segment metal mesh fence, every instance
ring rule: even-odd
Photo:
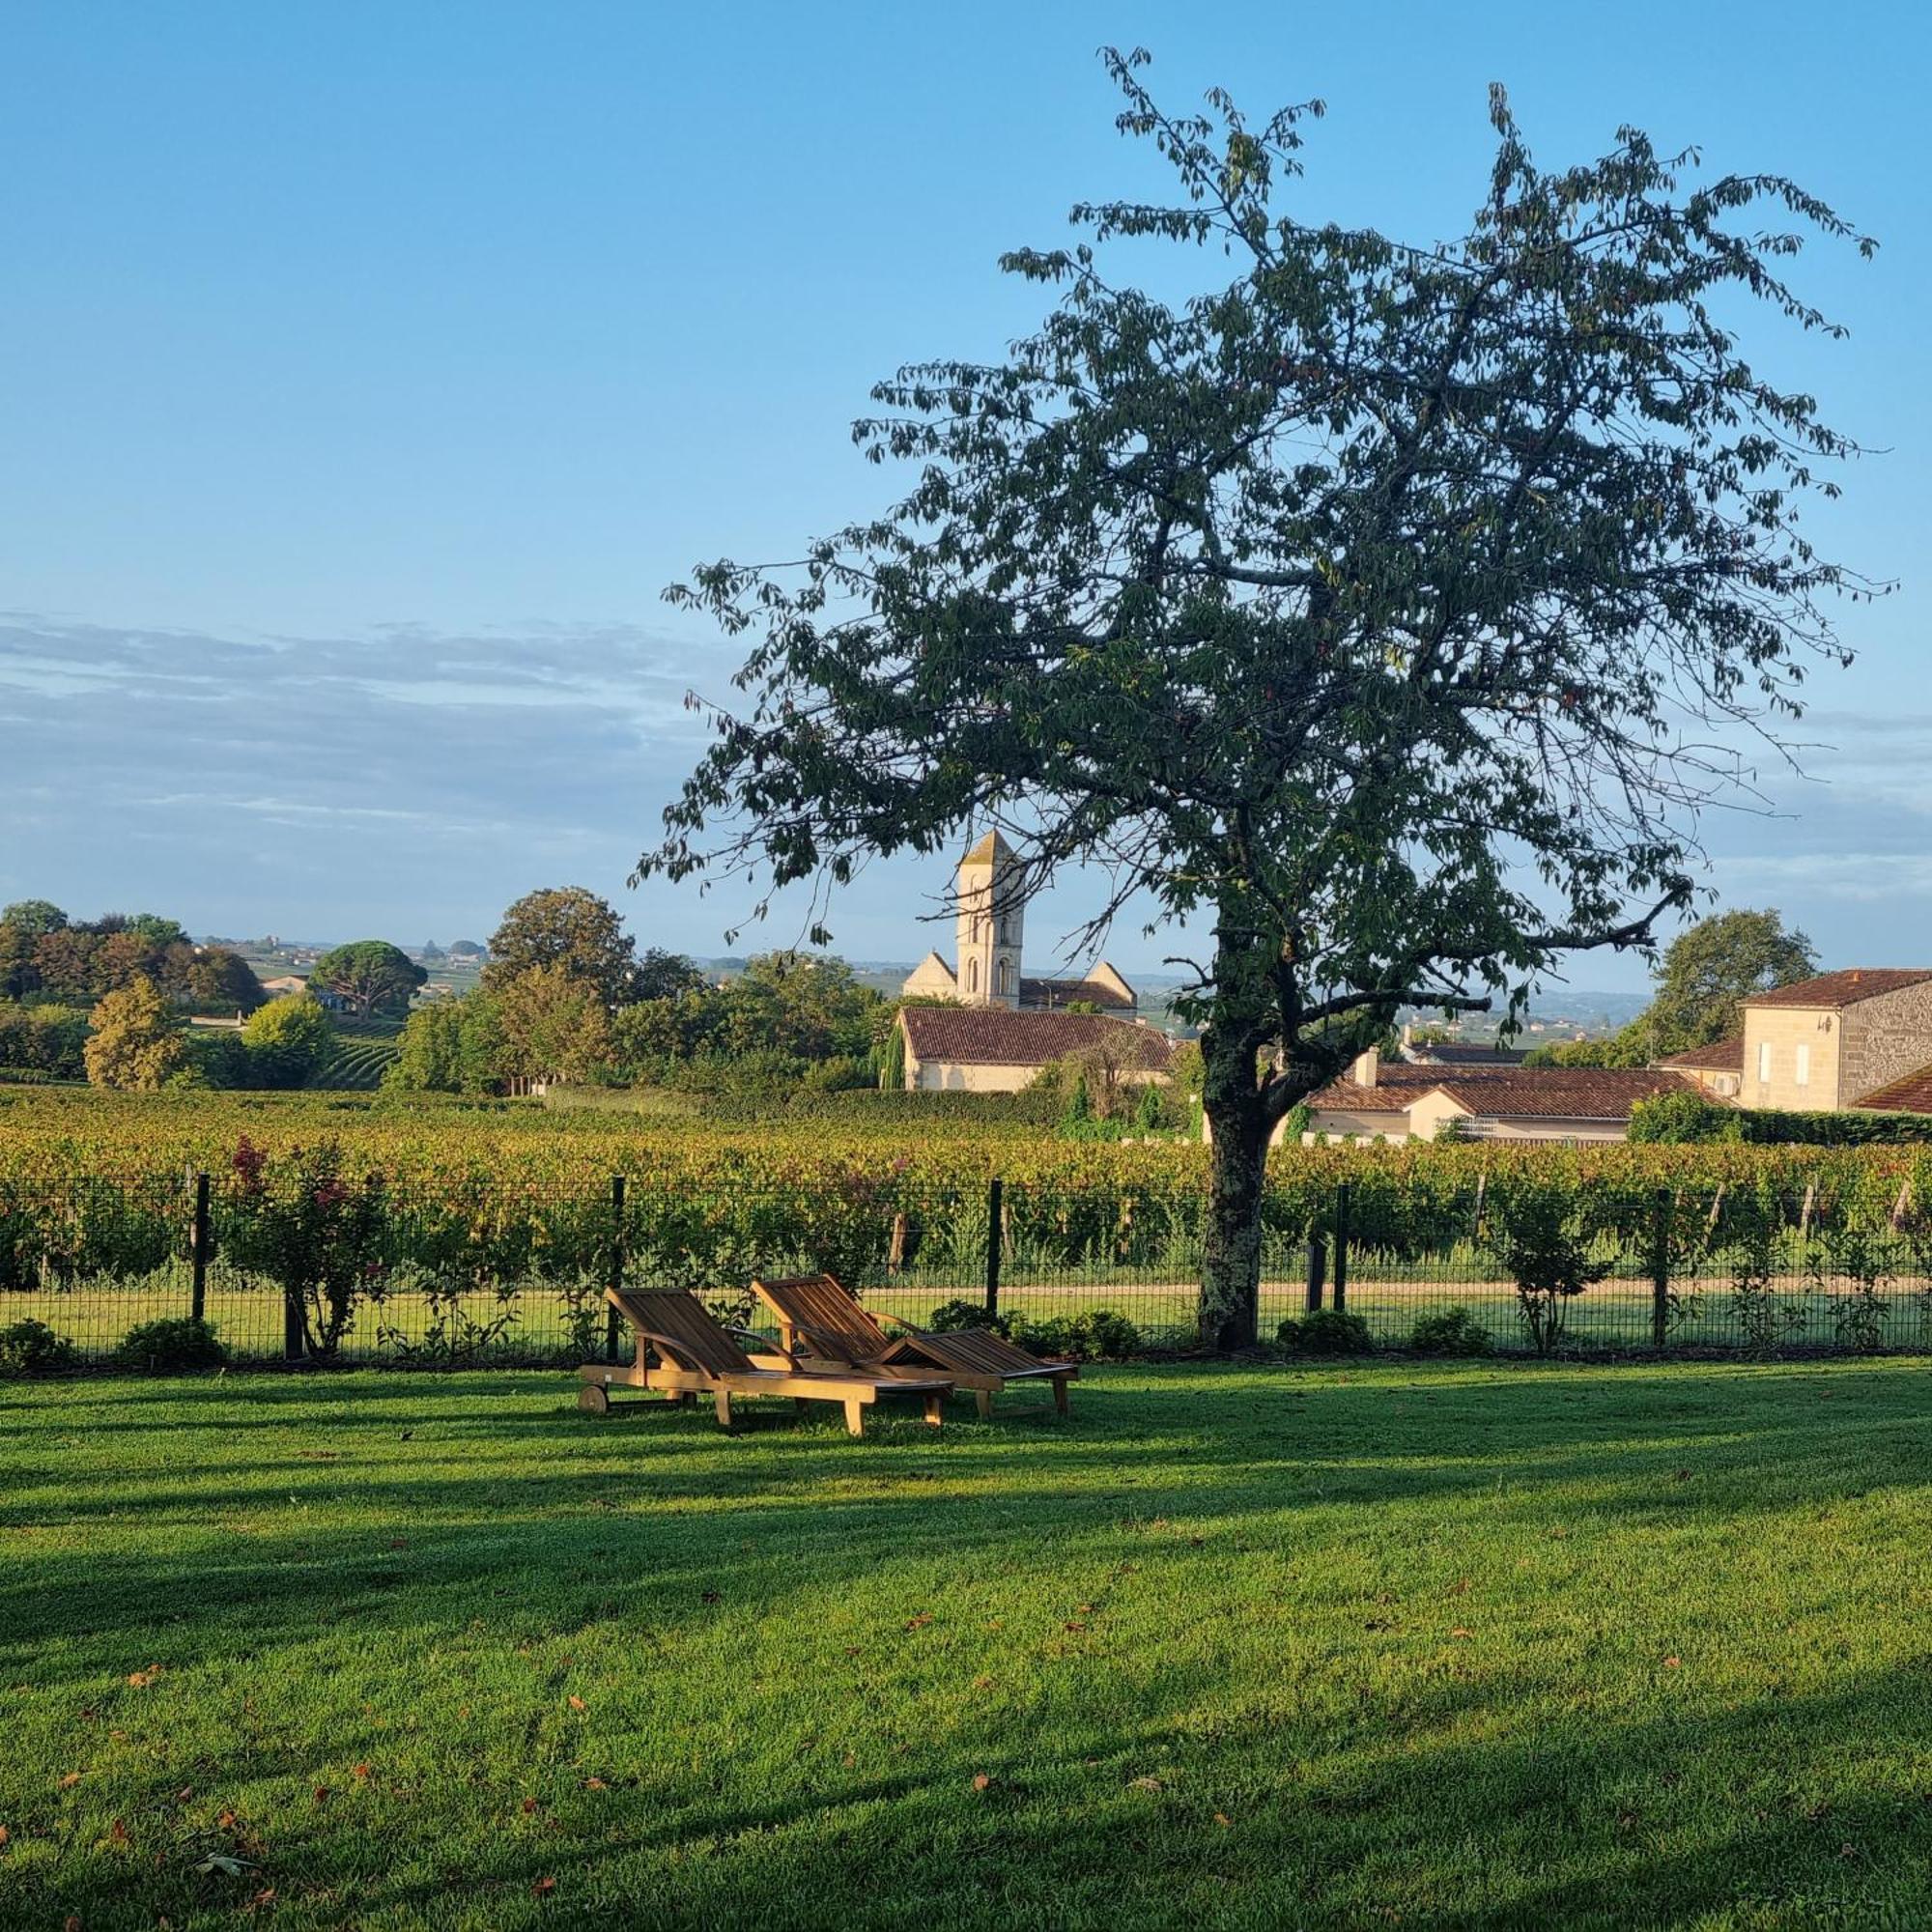
[[[1126,1354],[1197,1346],[1205,1208],[1199,1188],[1045,1190],[1016,1179],[918,1188],[855,1180],[842,1193],[744,1188],[700,1201],[598,1175],[567,1187],[503,1186],[481,1177],[407,1186],[311,1172],[278,1187],[186,1176],[167,1186],[87,1180],[0,1192],[0,1367],[17,1323],[42,1322],[89,1362],[114,1359],[147,1323],[202,1316],[237,1361],[315,1357],[415,1363],[567,1363],[605,1353],[611,1341],[603,1290],[614,1279],[690,1286],[725,1317],[769,1329],[748,1290],[753,1274],[831,1270],[879,1312],[921,1325],[995,1318],[1042,1352]],[[1932,1349],[1932,1231],[1901,1210],[1802,1197],[1520,1188],[1508,1197],[1475,1188],[1450,1194],[1343,1188],[1311,1197],[1271,1193],[1265,1212],[1257,1332],[1268,1344],[1288,1322],[1288,1347],[1333,1345],[1338,1310],[1377,1346],[1439,1351],[1566,1352]]]

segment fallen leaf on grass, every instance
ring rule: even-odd
[[[584,1780],[583,1788],[595,1791],[600,1791],[608,1788],[606,1781],[599,1777],[593,1776]]]
[[[265,1888],[253,1896],[250,1902],[251,1909],[263,1907],[272,1903],[277,1895],[274,1888]]]
[[[583,1699],[580,1696],[573,1694],[568,1699],[569,1708],[581,1713],[588,1709]]]
[[[320,1785],[314,1788],[314,1802],[319,1804],[326,1803],[331,1794],[330,1787]]]
[[[977,1791],[982,1792],[990,1788],[993,1781],[989,1774],[980,1773],[974,1776],[972,1782],[973,1788]]]
[[[64,1918],[64,1932],[83,1932],[83,1922],[78,1915],[71,1914]]]
[[[541,1898],[555,1890],[556,1883],[554,1877],[545,1877],[534,1883],[529,1889],[532,1897]]]
[[[1230,1828],[1231,1820],[1225,1812],[1216,1811],[1213,1815],[1213,1822],[1218,1826],[1224,1829]]]
[[[1675,1655],[1664,1658],[1663,1662],[1663,1668],[1681,1668],[1681,1659]]]
[[[1161,1781],[1150,1776],[1137,1777],[1131,1780],[1128,1788],[1156,1794],[1163,1789]]]
[[[935,1620],[933,1613],[920,1613],[906,1621],[905,1629],[909,1631],[917,1630],[931,1624]]]
[[[128,1834],[123,1819],[117,1817],[112,1822],[109,1836],[111,1841],[118,1844],[128,1844]]]
[[[238,1824],[237,1815],[230,1809],[223,1809],[219,1814],[216,1822],[218,1830],[227,1831],[233,1831]]]
[[[81,1773],[69,1773],[61,1777],[59,1781],[59,1788],[68,1789],[77,1784],[81,1779]]]
[[[526,1797],[522,1801],[521,1809],[526,1815],[534,1813],[538,1807],[538,1800],[534,1797]]]
[[[1452,1639],[1463,1639],[1469,1638],[1472,1634],[1471,1629],[1460,1626],[1452,1629],[1450,1635]]]
[[[1077,1633],[1084,1632],[1088,1627],[1084,1622],[1076,1621],[1068,1621],[1064,1624],[1064,1630],[1070,1633]]]
[[[358,1762],[352,1770],[352,1776],[358,1780],[367,1780],[372,1775],[372,1766],[366,1762]]]
[[[198,1875],[206,1876],[216,1873],[231,1877],[239,1876],[243,1870],[253,1868],[248,1861],[224,1854],[211,1854],[196,1863],[191,1869]]]
[[[10,1834],[8,1829],[0,1825],[0,1846],[5,1846],[10,1840]]]

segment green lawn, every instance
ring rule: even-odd
[[[0,1386],[0,1923],[16,1926],[1918,1926],[1932,1921],[1932,1369],[1889,1358],[1799,1366],[1160,1368],[1090,1372],[1063,1424],[1021,1396],[991,1423],[873,1422],[864,1442],[776,1411],[733,1440],[686,1411],[580,1417],[568,1378],[505,1372]]]

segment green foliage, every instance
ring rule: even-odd
[[[26,1319],[0,1327],[0,1375],[19,1376],[61,1373],[72,1370],[79,1365],[79,1356],[71,1342],[39,1320]]]
[[[1745,997],[1810,978],[1817,970],[1816,952],[1804,933],[1785,930],[1779,911],[1737,909],[1700,921],[1671,942],[1660,965],[1656,994],[1645,1016],[1658,1057],[1709,1044],[1742,1031],[1741,1004]]]
[[[316,962],[309,980],[310,990],[330,992],[347,1001],[355,1011],[365,1016],[378,1012],[396,1013],[407,1011],[415,991],[427,981],[427,973],[392,943],[373,939],[345,944],[323,954]]]
[[[500,1073],[513,1080],[584,1082],[609,1072],[611,1061],[611,1029],[610,1011],[601,989],[592,980],[574,975],[564,963],[534,967],[512,979],[497,980],[492,993],[495,1029],[500,1042],[497,1065]]]
[[[89,1023],[86,1012],[52,1005],[24,1006],[0,1003],[0,1065],[14,1071],[28,1070],[49,1079],[77,1080],[86,1078],[85,1050]]]
[[[259,1009],[247,1021],[240,1036],[245,1054],[243,1085],[268,1089],[292,1089],[303,1086],[320,1070],[334,1050],[335,1038],[327,1010],[307,993],[273,1000]]]
[[[398,1090],[476,1094],[497,1091],[503,1077],[503,1042],[494,1001],[480,989],[456,1000],[432,1002],[412,1011],[397,1037],[396,1058],[384,1076],[385,1086]]]
[[[941,1333],[964,1330],[988,1329],[1009,1337],[1009,1323],[1008,1319],[988,1311],[983,1302],[954,1297],[937,1305],[931,1310],[924,1326],[931,1331]]]
[[[1838,1113],[1731,1107],[1706,1101],[1690,1093],[1662,1094],[1640,1102],[1633,1109],[1628,1140],[1638,1145],[1684,1145],[1729,1143],[1749,1145],[1833,1148],[1932,1145],[1932,1115],[1847,1110]]]
[[[1005,1333],[1018,1346],[1043,1360],[1063,1359],[1107,1361],[1129,1360],[1143,1351],[1143,1340],[1137,1324],[1118,1311],[1096,1307],[1072,1316],[1036,1316],[1016,1311],[1005,1317]]]
[[[106,995],[93,1010],[83,1058],[89,1082],[97,1087],[145,1091],[158,1090],[186,1064],[187,1050],[183,1035],[153,981],[139,976],[128,987]]]
[[[1563,1336],[1569,1301],[1608,1275],[1612,1264],[1593,1256],[1591,1237],[1583,1223],[1584,1208],[1569,1190],[1546,1181],[1530,1181],[1501,1193],[1493,1205],[1488,1245],[1494,1260],[1516,1285],[1519,1314],[1539,1355],[1548,1355]]]
[[[1465,1307],[1458,1306],[1439,1312],[1417,1317],[1403,1346],[1409,1352],[1431,1356],[1482,1356],[1494,1352],[1492,1332]]]
[[[127,1332],[115,1353],[120,1364],[153,1373],[175,1373],[222,1368],[229,1360],[229,1350],[216,1335],[214,1324],[189,1317],[162,1318],[135,1325]]]
[[[0,909],[0,924],[32,939],[66,928],[70,923],[68,915],[57,905],[46,899],[31,899],[12,903]]]
[[[1373,1352],[1376,1345],[1365,1319],[1356,1314],[1331,1308],[1312,1310],[1298,1318],[1290,1318],[1280,1322],[1276,1337],[1277,1345],[1289,1352],[1303,1355],[1359,1355]]]
[[[490,957],[481,977],[484,988],[496,994],[530,971],[547,968],[588,985],[608,1011],[633,1001],[639,991],[635,948],[614,909],[605,900],[582,887],[535,890],[512,903],[489,943]]]

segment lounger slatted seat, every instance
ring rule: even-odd
[[[981,1417],[990,1413],[992,1398],[1012,1381],[1050,1380],[1057,1409],[1064,1415],[1068,1409],[1067,1384],[1078,1377],[1077,1362],[1036,1358],[992,1329],[927,1332],[867,1309],[831,1274],[774,1279],[753,1278],[753,1290],[778,1319],[782,1347],[808,1368],[812,1362],[860,1373],[894,1367],[923,1367],[945,1374],[957,1387],[973,1391]],[[887,1321],[901,1333],[888,1333]]]
[[[637,1342],[633,1364],[585,1363],[581,1369],[580,1406],[590,1413],[607,1413],[612,1387],[660,1392],[674,1401],[689,1403],[701,1394],[712,1395],[720,1426],[730,1429],[735,1397],[790,1396],[801,1408],[813,1400],[841,1403],[849,1434],[861,1435],[865,1409],[886,1395],[920,1398],[927,1424],[939,1427],[952,1382],[943,1374],[893,1365],[830,1374],[816,1363],[810,1374],[787,1352],[749,1354],[732,1333],[718,1323],[694,1295],[680,1289],[631,1288],[607,1291],[607,1297],[631,1325]]]

